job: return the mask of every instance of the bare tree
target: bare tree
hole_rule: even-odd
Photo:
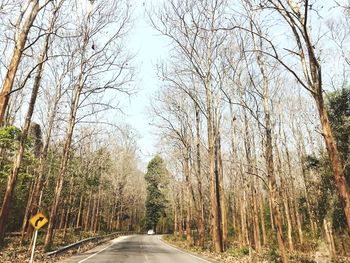
[[[192,184],[192,176],[193,172],[192,150],[193,132],[191,128],[193,121],[191,117],[190,108],[191,104],[188,100],[187,95],[182,93],[182,97],[176,98],[172,98],[172,88],[160,94],[157,100],[157,106],[152,107],[157,121],[155,125],[164,131],[163,137],[169,137],[168,141],[177,141],[179,142],[174,144],[178,146],[179,154],[181,160],[186,187],[186,237],[188,245],[191,246],[193,241],[191,235],[192,207],[194,206],[197,216],[197,218],[201,218],[197,202]]]
[[[128,70],[129,57],[125,56],[121,49],[119,39],[124,36],[129,26],[130,20],[129,6],[126,2],[121,3],[111,0],[111,1],[100,3],[90,3],[87,8],[80,21],[80,26],[76,29],[79,37],[75,39],[77,46],[72,49],[72,56],[79,55],[78,59],[72,63],[73,69],[76,73],[70,81],[73,86],[72,95],[70,103],[70,111],[64,146],[55,191],[54,198],[52,202],[48,231],[45,240],[45,247],[50,246],[52,242],[54,226],[57,219],[57,213],[70,154],[71,147],[74,129],[76,124],[81,118],[78,117],[78,111],[84,104],[91,95],[102,93],[111,90],[115,90],[123,92],[128,92],[125,86],[132,78],[132,72]],[[113,33],[109,36],[101,39],[97,43],[97,38],[109,27],[114,26]],[[102,76],[100,80],[96,80],[98,76]],[[105,75],[108,71],[110,77]],[[82,7],[78,6],[78,12]]]
[[[20,63],[21,59],[27,40],[30,29],[31,29],[39,11],[47,5],[51,0],[47,0],[46,3],[41,6],[39,4],[39,0],[33,0],[27,2],[23,7],[19,14],[18,19],[15,26],[15,33],[14,37],[15,41],[15,45],[10,63],[8,67],[7,73],[1,90],[0,97],[0,126],[4,125],[4,119],[9,99],[10,94],[12,90],[13,85],[17,70]]]
[[[58,109],[61,101],[67,90],[64,89],[64,84],[63,82],[70,68],[69,58],[67,61],[62,58],[58,61],[54,60],[48,61],[48,66],[52,75],[52,84],[54,87],[54,91],[52,95],[51,90],[44,90],[45,96],[48,102],[47,108],[43,118],[42,126],[44,131],[44,138],[42,150],[39,157],[39,162],[38,174],[35,180],[33,189],[27,213],[24,215],[22,227],[22,238],[23,240],[26,230],[26,237],[30,238],[34,229],[28,222],[28,219],[38,213],[41,206],[41,200],[42,198],[45,179],[45,172],[48,167],[48,154],[49,150],[55,123],[58,113]],[[58,70],[58,65],[60,65],[64,64],[65,66]],[[66,63],[61,63],[63,59]]]
[[[178,70],[178,72],[185,71],[194,75],[206,97],[203,102],[203,112],[206,119],[208,152],[209,162],[209,173],[211,180],[210,194],[211,198],[211,231],[214,247],[217,252],[222,251],[224,246],[222,237],[227,235],[223,231],[223,227],[222,222],[226,222],[221,218],[227,213],[222,213],[226,206],[222,204],[223,190],[220,186],[220,180],[223,178],[215,167],[215,163],[219,158],[219,151],[215,152],[215,148],[219,146],[220,127],[219,122],[221,121],[220,114],[221,100],[216,95],[216,89],[220,84],[220,80],[215,73],[218,68],[216,64],[219,57],[220,50],[225,42],[226,38],[226,34],[213,30],[223,19],[225,11],[225,1],[207,1],[199,3],[192,1],[180,2],[176,1],[172,1],[164,6],[164,10],[150,17],[153,27],[171,40],[177,52],[177,56],[185,60],[185,64],[186,68]],[[193,91],[184,91],[194,100]]]
[[[36,100],[38,93],[44,68],[44,64],[47,59],[48,50],[50,41],[51,34],[53,31],[55,22],[57,18],[58,11],[61,7],[62,1],[59,1],[53,9],[49,25],[48,30],[38,62],[39,66],[38,66],[34,82],[30,101],[29,106],[21,136],[21,139],[12,170],[11,176],[8,180],[7,188],[5,194],[2,205],[0,215],[0,241],[2,241],[4,237],[5,231],[5,224],[7,216],[14,187],[15,187],[17,178],[22,160],[29,130]]]
[[[317,42],[313,38],[309,28],[310,18],[315,7],[310,4],[308,0],[304,0],[297,3],[292,0],[266,0],[261,5],[264,10],[272,10],[280,16],[286,27],[288,27],[295,42],[295,50],[286,49],[289,55],[294,57],[300,63],[298,68],[293,67],[293,65],[284,59],[282,54],[280,54],[276,46],[272,41],[265,37],[272,51],[265,53],[275,59],[289,72],[296,78],[300,85],[312,95],[316,104],[320,122],[322,127],[322,133],[332,167],[341,203],[343,207],[347,222],[349,234],[350,232],[350,195],[348,185],[345,178],[342,161],[336,145],[325,105],[323,95],[324,91],[323,86],[323,77],[320,60],[320,55],[317,46]]]

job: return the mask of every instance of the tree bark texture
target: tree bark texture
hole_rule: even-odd
[[[15,77],[27,40],[29,32],[33,24],[40,9],[39,6],[39,0],[31,0],[32,7],[26,19],[21,32],[19,34],[18,38],[16,39],[15,46],[8,69],[6,74],[5,79],[0,95],[0,126],[4,125],[5,114],[9,99],[9,96],[12,89]],[[19,28],[22,18],[17,23],[16,33],[18,33]],[[0,239],[2,230],[0,225]]]

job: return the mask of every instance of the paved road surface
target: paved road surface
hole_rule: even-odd
[[[135,235],[131,236],[119,237],[106,244],[97,247],[83,254],[72,257],[60,262],[63,263],[106,263],[110,262],[117,263],[205,263],[212,262],[184,252],[170,246],[161,241],[159,236]]]

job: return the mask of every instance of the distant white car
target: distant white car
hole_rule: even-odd
[[[155,231],[153,229],[149,229],[151,230],[148,230],[147,234],[150,235],[155,235]]]

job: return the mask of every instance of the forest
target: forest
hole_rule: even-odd
[[[148,24],[166,44],[169,51],[154,66],[159,85],[145,110],[157,141],[156,151],[145,166],[139,153],[139,133],[130,124],[119,122],[118,116],[129,113],[122,100],[132,100],[142,88],[138,86],[138,65],[128,43],[135,21],[136,3],[126,0],[34,0],[20,1],[0,0],[0,47],[1,53],[0,80],[0,258],[12,246],[17,246],[27,253],[35,230],[28,220],[40,211],[48,217],[48,224],[39,231],[39,248],[48,251],[86,237],[122,231],[141,234],[152,228],[170,243],[198,253],[209,253],[222,262],[350,262],[350,1],[320,0],[179,0],[147,1],[142,3],[144,18]]]

